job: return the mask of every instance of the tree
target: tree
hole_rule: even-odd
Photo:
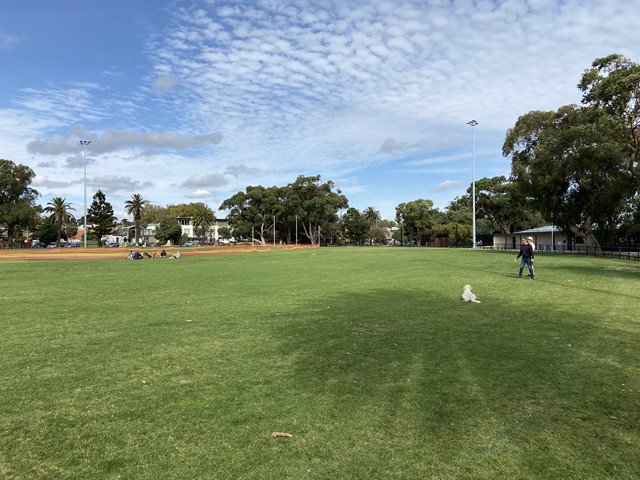
[[[489,220],[494,230],[502,234],[509,234],[514,231],[541,226],[546,223],[540,213],[534,209],[535,204],[529,201],[517,190],[517,185],[503,176],[498,176],[491,178],[482,178],[476,182],[476,208],[477,216]],[[472,195],[472,190],[470,186],[467,193]]]
[[[220,210],[227,210],[228,214],[227,218],[236,238],[250,238],[254,241],[264,244],[272,232],[274,217],[278,211],[279,195],[277,187],[247,186],[245,192],[238,192],[221,204]]]
[[[8,160],[0,159],[0,227],[6,229],[9,242],[12,245],[16,236],[22,229],[35,227],[38,217],[39,210],[35,203],[39,193],[29,186],[36,174],[29,167],[22,165],[18,165]]]
[[[200,229],[201,236],[200,238],[204,241],[206,241],[207,234],[211,228],[215,223],[215,216],[212,210],[204,204],[200,203],[191,218],[194,226],[194,235]]]
[[[47,219],[39,225],[34,233],[34,238],[36,238],[42,243],[46,245],[57,241],[58,237],[58,230],[55,224],[49,219]]]
[[[155,233],[156,239],[163,245],[170,241],[175,244],[181,243],[182,229],[180,224],[177,219],[167,215],[162,219],[161,219]]]
[[[102,246],[102,237],[107,234],[112,232],[116,220],[113,214],[113,209],[111,204],[107,202],[105,194],[99,189],[93,197],[93,200],[88,210],[87,216],[87,220],[92,226],[92,232],[96,235],[98,242],[98,246]]]
[[[175,205],[171,204],[166,207],[166,210],[168,214],[176,218],[182,217],[183,218],[192,218],[195,214],[199,207],[205,205],[201,201],[196,203],[184,203]]]
[[[447,238],[450,244],[454,244],[457,246],[461,243],[468,242],[472,243],[473,235],[472,225],[456,223],[449,223],[445,224],[438,224],[433,226],[432,231],[432,236],[439,238]]]
[[[599,250],[600,245],[595,235],[596,229],[616,220],[625,207],[631,188],[631,177],[619,166],[625,151],[617,140],[619,135],[617,122],[599,109],[581,108],[574,105],[569,105],[560,108],[557,112],[531,112],[519,118],[515,127],[509,130],[502,152],[512,157],[512,175],[520,191],[527,195],[546,216],[584,240],[586,246]]]
[[[601,249],[597,236],[618,228],[629,205],[637,195],[640,181],[638,142],[640,122],[640,66],[619,55],[611,56],[595,60],[591,68],[585,72],[578,86],[583,92],[583,106],[570,105],[548,112],[533,111],[520,117],[513,128],[509,130],[503,148],[503,155],[512,157],[512,176],[518,187],[546,216],[584,240],[587,248]]]
[[[370,226],[376,225],[381,219],[380,212],[372,207],[367,207],[362,213],[364,218],[366,219]]]
[[[620,123],[620,141],[623,145],[626,157],[621,165],[635,178],[637,190],[640,179],[640,64],[635,63],[619,54],[614,54],[603,58],[596,59],[593,63],[591,68],[585,71],[578,86],[583,93],[582,103],[603,110]]]
[[[366,220],[361,212],[355,208],[348,208],[341,218],[342,235],[348,243],[356,245],[362,245],[366,240],[370,226],[368,221]]]
[[[59,197],[54,197],[47,205],[44,209],[44,212],[49,214],[50,221],[55,225],[57,232],[57,239],[56,243],[59,248],[60,245],[60,241],[67,226],[73,221],[73,217],[70,213],[71,210],[76,210],[68,203],[67,203],[65,198]]]
[[[239,192],[223,202],[219,210],[226,210],[229,224],[233,230],[233,236],[238,239],[255,237],[253,239],[265,244],[268,239],[277,234],[281,239],[291,243],[294,232],[299,224],[305,237],[312,243],[320,242],[320,230],[327,236],[339,232],[338,212],[348,207],[347,199],[339,191],[333,192],[334,182],[320,183],[320,176],[307,177],[301,176],[292,183],[284,187],[274,187],[251,186],[246,188],[245,192]],[[277,232],[274,233],[274,222]]]
[[[378,223],[380,226],[391,229],[392,228],[396,227],[397,225],[395,221],[386,219],[380,219]]]
[[[368,236],[373,244],[382,245],[386,245],[388,241],[388,228],[383,227],[376,223],[370,226],[368,230]]]
[[[378,225],[378,223],[381,219],[380,212],[374,208],[370,206],[365,209],[362,213],[364,219],[369,223],[370,229],[369,239],[373,242],[373,238],[374,234],[379,237],[380,236],[379,231],[373,228]]]
[[[134,220],[135,228],[135,243],[138,244],[139,236],[139,232],[141,223],[141,219],[146,207],[149,203],[146,199],[145,201],[140,194],[133,194],[131,199],[125,202],[125,211],[128,215],[132,215]]]
[[[146,225],[153,223],[158,225],[168,214],[168,207],[166,207],[149,203],[150,204],[145,205],[144,211],[141,218],[141,224]]]
[[[231,229],[227,226],[223,226],[218,229],[218,233],[219,237],[220,239],[220,237],[228,239],[232,238],[233,236]]]
[[[297,217],[303,229],[304,234],[311,243],[320,243],[321,231],[325,234],[337,234],[340,230],[338,213],[348,207],[348,200],[339,190],[333,191],[335,185],[331,180],[320,184],[320,175],[306,177],[301,175],[292,183],[286,186],[283,196],[285,208],[283,213],[291,226],[293,218]]]
[[[419,245],[425,245],[431,238],[431,228],[436,222],[439,211],[433,207],[433,201],[421,199],[413,201],[399,204],[396,208],[396,220],[404,230],[404,234],[409,240],[414,242]]]

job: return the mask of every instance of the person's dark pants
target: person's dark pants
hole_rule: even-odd
[[[527,265],[530,274],[529,276],[534,279],[534,275],[533,271],[531,258],[528,258],[522,257],[521,263],[520,265],[518,277],[522,279],[522,275],[523,271],[525,265]]]

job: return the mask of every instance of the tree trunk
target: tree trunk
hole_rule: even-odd
[[[569,226],[570,231],[579,237],[583,239],[588,253],[601,254],[602,250],[600,245],[594,234],[588,219],[578,226]]]

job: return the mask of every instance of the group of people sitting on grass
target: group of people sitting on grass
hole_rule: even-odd
[[[126,258],[129,260],[140,260],[144,258],[155,258],[156,254],[155,252],[151,253],[151,254],[146,252],[142,253],[139,251],[135,251],[131,250]],[[170,259],[179,259],[181,255],[179,251],[177,251],[171,255]],[[160,253],[160,258],[167,258],[167,252],[163,249]]]

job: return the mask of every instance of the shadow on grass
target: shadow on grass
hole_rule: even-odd
[[[526,472],[523,477],[553,475],[565,478],[597,476],[612,471],[640,474],[640,465],[627,462],[638,455],[636,428],[640,403],[628,385],[639,386],[632,368],[639,360],[634,346],[639,337],[621,338],[621,333],[592,323],[586,324],[578,311],[573,317],[554,318],[554,312],[541,312],[539,307],[521,303],[504,304],[501,309],[446,299],[431,292],[417,301],[413,291],[378,290],[366,294],[344,295],[302,305],[276,333],[282,342],[282,354],[290,357],[293,394],[309,399],[308,429],[369,440],[371,458],[410,463],[429,458],[422,471],[426,474],[470,474],[470,467],[480,478]],[[615,342],[620,350],[613,354],[603,342]]]

